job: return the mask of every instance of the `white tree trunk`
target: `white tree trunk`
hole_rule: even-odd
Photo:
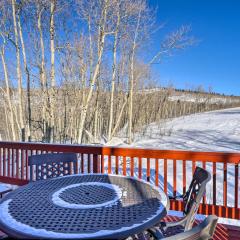
[[[105,31],[105,27],[107,12],[108,5],[108,1],[106,1],[103,12],[103,21],[101,26],[99,26],[99,32],[98,39],[99,37],[98,52],[98,58],[90,83],[89,91],[87,97],[86,96],[86,101],[82,109],[81,113],[81,117],[79,126],[78,143],[81,143],[82,141],[83,132],[88,108],[89,104],[91,98],[95,83],[99,73],[101,62],[104,48],[105,36],[106,36]]]
[[[114,135],[117,129],[118,128],[121,121],[120,121],[124,111],[124,109],[127,103],[127,98],[126,95],[122,106],[118,117],[114,128],[112,132],[112,135]]]
[[[116,69],[117,61],[117,49],[118,37],[118,33],[120,21],[120,13],[118,10],[117,23],[116,28],[114,36],[113,54],[113,58],[112,73],[111,91],[110,104],[109,117],[108,132],[107,141],[110,141],[112,137],[112,132],[113,118],[113,114],[114,98],[115,84],[117,68]]]
[[[26,52],[25,49],[25,45],[22,33],[22,28],[20,19],[19,12],[18,13],[17,18],[19,34],[21,44],[22,48],[22,53],[24,64],[24,68],[27,79],[27,100],[28,118],[28,131],[27,133],[28,137],[28,141],[31,141],[31,117],[31,104],[30,87],[30,74],[27,62]]]
[[[5,56],[4,47],[2,47],[1,52],[1,57],[4,73],[5,82],[6,86],[6,96],[8,107],[10,114],[9,118],[11,131],[12,138],[8,140],[11,140],[16,141],[17,139],[15,129],[14,117],[13,112],[13,108],[10,93],[9,80],[7,67],[5,59]]]
[[[50,102],[50,142],[53,142],[54,138],[54,132],[53,134],[54,129],[55,113],[54,115],[55,109],[55,104],[56,100],[55,87],[56,83],[55,82],[55,27],[54,18],[56,7],[56,0],[51,0],[50,9],[50,42],[51,62],[51,68],[50,77],[51,81]]]
[[[134,65],[135,53],[137,44],[137,40],[139,28],[141,15],[141,10],[139,10],[139,11],[136,28],[133,41],[131,54],[130,59],[130,67],[129,86],[129,90],[128,109],[128,143],[131,144],[132,142],[132,121],[133,115],[132,117],[133,111],[133,97],[134,79]]]
[[[50,72],[51,78],[51,87],[55,87],[55,42],[54,44],[55,38],[55,27],[54,18],[56,6],[56,0],[51,0],[50,11],[50,42],[51,60],[51,74]]]
[[[9,125],[8,115],[7,112],[8,114],[6,103],[5,105],[5,101],[3,102],[4,106],[4,112],[5,118],[6,132],[7,137],[5,138],[8,140],[12,140],[10,136]]]
[[[39,32],[40,42],[41,55],[40,74],[40,78],[42,94],[43,103],[42,110],[42,133],[42,140],[45,140],[47,131],[46,127],[47,123],[47,116],[46,112],[48,108],[47,103],[47,88],[46,84],[47,82],[46,78],[45,59],[45,49],[43,37],[42,26],[42,18],[43,8],[41,9],[40,5],[37,5],[38,11],[37,23],[37,27]]]
[[[12,13],[14,29],[15,41],[16,52],[17,68],[18,89],[18,96],[19,100],[18,104],[19,108],[19,121],[21,129],[21,135],[22,141],[25,141],[25,131],[24,120],[23,107],[23,103],[22,84],[21,68],[20,59],[20,49],[18,41],[19,36],[18,35],[18,31],[16,17],[16,7],[15,9],[16,1],[14,0],[12,0]]]

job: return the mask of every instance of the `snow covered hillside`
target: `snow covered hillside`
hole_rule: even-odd
[[[230,108],[232,109],[227,109],[190,115],[174,119],[161,124],[154,123],[146,127],[143,133],[136,134],[133,142],[130,146],[134,147],[141,147],[165,149],[179,149],[190,150],[213,151],[226,151],[231,152],[236,151],[240,151],[240,108]],[[115,138],[109,145],[127,146],[123,142],[123,140]]]

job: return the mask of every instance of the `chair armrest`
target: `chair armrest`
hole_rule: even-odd
[[[176,196],[168,196],[170,200],[174,200],[183,199],[184,195],[180,195]]]
[[[184,217],[180,219],[180,220],[172,222],[160,222],[160,225],[165,229],[170,228],[168,227],[173,227],[181,225],[183,227],[185,227],[185,224],[187,220],[187,217]]]

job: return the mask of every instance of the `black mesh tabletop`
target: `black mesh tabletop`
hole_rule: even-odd
[[[140,232],[154,225],[165,216],[169,206],[169,202],[167,196],[159,189],[150,184],[135,178],[114,175],[98,174],[87,174],[83,175],[74,175],[39,181],[31,183],[8,194],[0,203],[0,228],[13,237],[27,238],[92,239],[121,239]]]

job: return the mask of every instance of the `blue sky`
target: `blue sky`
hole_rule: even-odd
[[[154,76],[163,85],[173,84],[176,88],[193,88],[202,85],[206,90],[210,87],[216,92],[228,94],[240,95],[240,0],[149,0],[152,8],[157,8],[157,22],[167,21],[167,24],[165,28],[154,35],[152,51],[159,49],[159,40],[165,32],[177,29],[181,24],[191,24],[192,28],[192,34],[201,41],[199,44],[183,51],[170,58],[166,59],[162,64],[154,65],[153,70]]]

